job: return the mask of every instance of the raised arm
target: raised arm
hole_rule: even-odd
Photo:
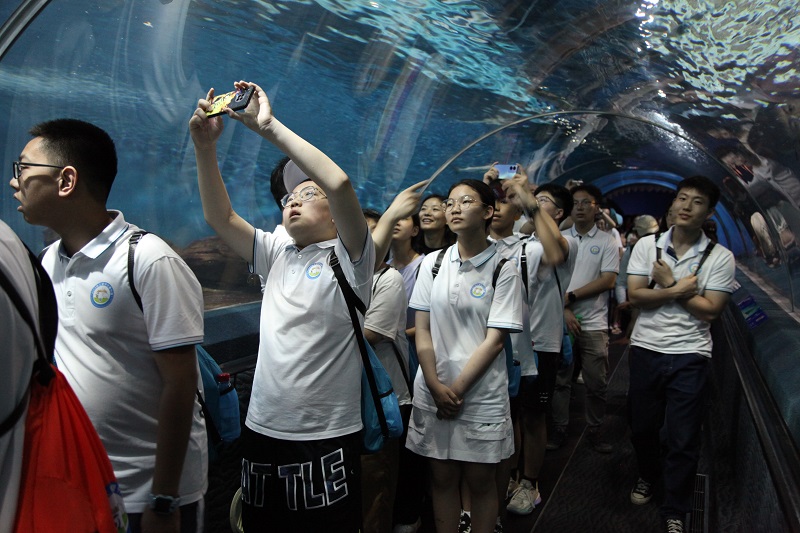
[[[428,180],[417,183],[399,193],[381,217],[372,233],[372,236],[376,251],[376,268],[381,264],[387,253],[391,244],[393,228],[398,221],[411,216],[418,210],[423,189],[428,184]]]
[[[214,96],[214,89],[210,89],[206,99],[200,99],[197,107],[189,122],[189,130],[194,144],[198,171],[198,186],[205,220],[226,244],[238,255],[249,263],[253,262],[253,250],[254,228],[234,211],[220,172],[217,160],[216,144],[223,130],[223,120],[221,116],[208,118],[205,112]]]
[[[289,157],[328,197],[330,208],[339,235],[352,261],[359,261],[368,230],[356,193],[346,173],[324,153],[291,130],[274,117],[269,100],[264,90],[259,86],[250,82],[240,81],[233,85],[238,89],[246,89],[251,86],[255,87],[255,96],[243,113],[237,113],[229,109],[225,111],[229,117],[242,123],[272,143]]]
[[[528,184],[528,179],[522,166],[517,163],[517,172],[513,178],[504,182],[503,187],[509,197],[525,212],[527,217],[533,224],[537,235],[543,246],[545,263],[551,265],[557,265],[563,263],[569,250],[568,242],[560,232],[557,225],[552,217],[541,210],[538,202]]]

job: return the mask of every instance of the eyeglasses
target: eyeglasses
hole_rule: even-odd
[[[67,167],[64,166],[32,163],[27,162],[13,161],[12,166],[13,177],[18,181],[20,181],[21,173],[23,167],[42,167],[63,169]]]
[[[285,195],[281,200],[281,206],[284,208],[288,207],[295,199],[299,199],[302,203],[315,201],[318,198],[328,198],[318,188],[312,185],[310,185],[297,192]],[[320,195],[317,195],[318,191]]]
[[[549,197],[547,196],[541,195],[535,197],[538,203],[551,203],[557,207],[558,209],[562,209],[562,208],[559,204]]]
[[[596,202],[592,200],[585,199],[583,200],[575,200],[572,204],[576,207],[590,207],[596,205]]]
[[[476,200],[472,197],[468,195],[465,195],[460,198],[456,200],[451,198],[442,203],[442,207],[445,211],[450,213],[457,203],[461,211],[465,211],[471,208],[473,204],[487,205],[483,203]]]

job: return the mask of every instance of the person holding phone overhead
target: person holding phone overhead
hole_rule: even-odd
[[[226,114],[274,144],[290,158],[282,173],[288,194],[282,199],[284,235],[256,229],[234,211],[217,164],[216,144],[224,128],[223,117],[208,118],[206,111],[214,95],[213,88],[200,102],[189,122],[198,168],[198,183],[205,219],[216,232],[265,282],[262,306],[259,352],[242,441],[242,518],[244,531],[252,532],[265,530],[315,532],[319,531],[358,532],[361,524],[360,435],[361,359],[347,305],[330,264],[334,253],[349,283],[365,305],[370,301],[375,255],[373,242],[352,184],[344,171],[322,152],[289,129],[275,117],[266,92],[256,84],[242,81],[233,84],[239,90],[255,89],[255,96],[240,114],[228,109]]]

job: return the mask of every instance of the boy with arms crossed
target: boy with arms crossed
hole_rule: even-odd
[[[690,508],[700,448],[700,437],[712,346],[710,322],[718,317],[728,302],[734,281],[735,265],[732,253],[720,245],[713,245],[702,230],[703,223],[712,216],[720,194],[715,184],[705,177],[695,176],[682,181],[672,205],[675,216],[674,226],[665,233],[641,238],[633,250],[628,267],[629,300],[641,310],[631,337],[629,399],[631,414],[631,439],[636,452],[640,477],[631,493],[631,502],[641,506],[651,499],[653,482],[663,477],[666,497],[661,509],[669,533],[683,533],[683,521]],[[660,429],[666,425],[666,453],[662,467]]]

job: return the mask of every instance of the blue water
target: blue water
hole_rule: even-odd
[[[472,1],[431,2],[426,0],[231,2],[177,0],[166,4],[149,1],[90,2],[79,0],[52,1],[0,62],[1,139],[6,169],[28,140],[26,130],[36,122],[60,116],[73,116],[98,123],[116,138],[121,165],[110,203],[141,224],[182,246],[211,233],[202,219],[195,181],[194,156],[186,125],[197,101],[210,86],[227,91],[235,79],[252,80],[266,88],[278,118],[333,157],[351,175],[363,204],[382,209],[399,189],[431,175],[448,157],[479,136],[521,117],[559,110],[592,109],[635,115],[702,142],[713,140],[710,129],[737,125],[767,106],[783,106],[798,92],[797,45],[800,41],[795,1],[729,2],[718,8],[707,2],[655,2],[615,5],[584,1],[534,1],[514,6]],[[487,139],[456,160],[435,186],[443,190],[455,178],[482,176],[484,166],[496,160],[529,164],[540,158],[550,161],[539,179],[547,180],[572,167],[580,153],[609,154],[609,169],[625,167],[664,147],[689,153],[691,146],[654,127],[595,119],[530,122]],[[268,192],[267,176],[280,155],[271,145],[231,122],[219,146],[221,167],[236,209],[255,225],[271,227],[280,216]],[[20,222],[14,200],[3,194],[1,215],[33,245],[41,233]],[[788,112],[785,128],[797,130],[797,116]],[[725,135],[742,134],[732,127]]]

